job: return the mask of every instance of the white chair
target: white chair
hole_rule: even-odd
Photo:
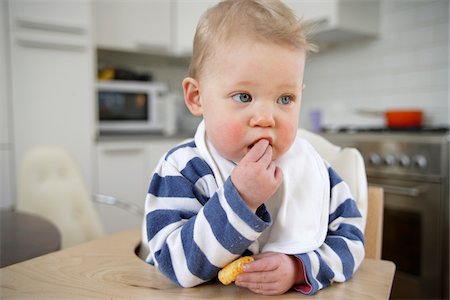
[[[331,143],[323,137],[303,129],[299,129],[299,135],[310,142],[323,158],[329,162],[330,164],[349,186],[363,217],[365,228],[365,241],[366,258],[372,258],[381,259],[382,230],[383,212],[383,189],[375,187],[368,187],[363,157],[356,148],[341,148]]]
[[[91,197],[83,177],[71,154],[63,148],[58,146],[40,146],[32,149],[24,156],[19,173],[19,177],[16,210],[38,215],[45,218],[55,224],[61,233],[63,248],[100,237],[104,234],[103,228],[92,202]]]
[[[62,239],[62,248],[74,245],[94,239],[104,235],[104,229],[96,210],[93,201],[116,206],[143,217],[143,210],[131,204],[121,201],[111,196],[99,195],[92,196],[83,177],[74,157],[65,148],[55,145],[48,145],[35,147],[26,153],[22,161],[19,175],[16,210],[38,215],[52,222],[59,229]]]

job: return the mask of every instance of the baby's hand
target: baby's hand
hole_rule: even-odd
[[[282,181],[282,173],[280,168],[278,168],[272,160],[272,148],[267,140],[263,139],[256,143],[242,159],[234,169],[231,174],[231,180],[242,198],[253,212],[273,195],[280,185]]]
[[[305,281],[303,275],[303,267],[299,260],[293,256],[280,253],[269,252],[260,254],[254,256],[255,261],[247,264],[244,267],[245,272],[238,275],[235,285],[247,288],[255,293],[266,295],[279,295],[284,293],[290,289],[295,284],[303,283]]]

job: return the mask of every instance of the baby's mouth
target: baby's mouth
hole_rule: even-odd
[[[261,139],[259,140],[254,143],[250,144],[247,148],[249,150],[253,148],[255,144],[259,142]],[[269,143],[269,147],[270,145],[272,148],[272,144],[268,139]]]

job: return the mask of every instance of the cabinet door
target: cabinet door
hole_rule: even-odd
[[[152,174],[160,159],[165,153],[181,141],[177,139],[163,139],[139,143],[128,142],[102,143],[97,146],[98,178],[98,186],[97,193],[115,197],[121,200],[135,205],[142,208],[142,212],[144,212],[145,199],[148,191],[150,181]],[[131,228],[139,228],[142,224],[142,218],[120,208],[116,207],[97,204],[100,216],[107,232],[112,233]]]
[[[87,31],[91,21],[91,0],[64,1],[56,0],[9,0],[10,18],[13,23],[11,28],[15,31],[26,29],[58,32],[63,33],[82,33]]]
[[[160,160],[166,152],[182,142],[182,140],[180,139],[165,139],[161,140],[153,141],[149,144],[149,155],[147,163],[149,173],[152,173]],[[147,183],[149,183],[151,174],[149,174]]]
[[[170,49],[171,43],[171,1],[163,0],[112,0],[108,1],[102,0],[95,0],[95,10],[96,40],[98,48],[159,53],[165,53]]]
[[[174,14],[175,36],[174,52],[178,55],[190,55],[192,51],[193,40],[198,21],[203,13],[210,7],[219,2],[218,0],[175,0]]]
[[[98,192],[96,193],[115,197],[123,201],[142,207],[143,213],[145,199],[148,188],[148,177],[150,173],[147,163],[148,152],[145,144],[116,143],[107,145],[103,144],[97,146],[98,178]],[[141,217],[134,215],[127,211],[117,207],[100,204],[97,205],[99,213],[107,233],[112,233],[131,228],[140,228],[142,221]]]
[[[9,1],[12,102],[14,137],[13,139],[16,163],[16,174],[18,174],[20,163],[26,151],[36,145],[45,144],[57,144],[66,147],[75,157],[80,164],[84,176],[91,187],[92,175],[92,156],[94,136],[94,95],[93,90],[94,74],[92,37],[91,32],[91,3],[87,1],[62,1],[50,0],[32,1]]]
[[[10,103],[8,95],[9,86],[7,85],[9,76],[7,72],[7,63],[8,59],[7,54],[7,45],[9,45],[7,38],[7,25],[6,2],[2,1],[0,3],[0,146],[11,143],[9,132],[9,118],[10,116],[6,113],[9,111],[9,107]]]
[[[297,16],[299,18],[305,21],[313,21],[321,23],[329,23],[334,22],[336,17],[337,5],[337,0],[325,0],[321,1],[301,0],[285,0],[285,2],[293,11]]]
[[[0,198],[0,208],[8,208],[12,206],[13,202],[13,197],[12,193],[14,185],[12,174],[11,158],[12,156],[12,143],[10,133],[10,112],[9,87],[7,84],[9,81],[9,76],[7,72],[7,48],[9,44],[7,38],[7,27],[6,1],[0,1]]]

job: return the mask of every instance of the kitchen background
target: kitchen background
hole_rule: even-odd
[[[410,108],[423,109],[426,113],[426,124],[436,126],[449,126],[448,76],[449,68],[449,0],[392,0],[390,1],[379,1],[378,32],[375,37],[360,36],[349,40],[343,38],[330,44],[331,39],[321,38],[320,53],[310,56],[305,76],[306,89],[304,94],[301,127],[311,128],[310,112],[318,110],[322,112],[322,121],[325,126],[357,125],[378,126],[384,125],[381,117],[368,117],[357,112],[358,109],[381,111],[394,108]],[[136,55],[130,58],[129,54],[107,51],[100,51],[100,60],[106,64],[114,63],[140,70],[148,70],[156,76],[157,81],[164,81],[169,83],[172,90],[180,92],[180,83],[186,73],[186,66],[188,62],[182,59],[165,61],[157,57],[150,59],[146,56]],[[331,1],[315,1],[323,3]],[[378,14],[374,9],[373,14]]]
[[[378,110],[415,107],[426,111],[426,124],[431,125],[449,125],[449,76],[449,1],[401,1],[382,1],[380,17],[380,33],[376,39],[357,41],[329,49],[312,58],[306,73],[307,89],[305,93],[304,111],[302,125],[308,126],[308,110],[318,108],[324,112],[324,123],[331,125],[382,125],[382,118],[369,119],[354,112],[356,108],[362,108]]]
[[[173,0],[169,1],[147,0],[118,1],[96,0],[42,0],[36,1],[14,0],[0,0],[0,208],[14,207],[18,187],[21,161],[28,150],[39,144],[59,144],[65,146],[77,159],[90,190],[94,193],[112,195],[142,207],[151,171],[164,151],[191,135],[199,120],[189,116],[182,103],[181,94],[181,82],[187,72],[192,36],[198,18],[206,8],[217,1]],[[384,119],[377,114],[361,114],[360,110],[380,112],[391,109],[419,109],[425,113],[424,125],[428,127],[449,127],[449,0],[289,0],[288,3],[298,15],[317,22],[315,38],[320,47],[320,52],[309,57],[307,64],[300,127],[315,130],[312,120],[312,115],[319,116],[320,125],[332,130],[344,127],[384,127]],[[167,83],[171,92],[178,97],[177,117],[179,131],[170,137],[159,135],[100,135],[97,127],[96,72],[107,65],[151,75],[154,81]],[[139,227],[141,219],[117,208],[98,205],[97,209],[107,232]]]

